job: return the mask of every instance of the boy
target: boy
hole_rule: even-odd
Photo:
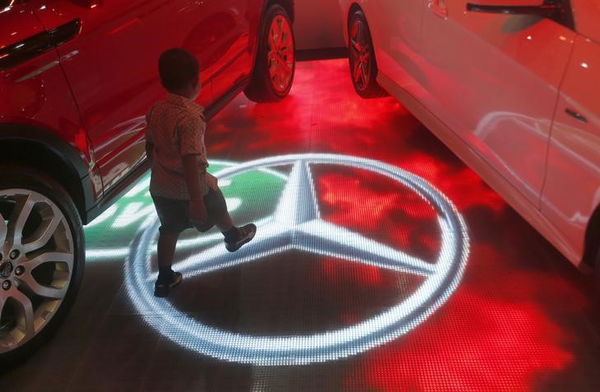
[[[201,231],[206,231],[216,224],[223,234],[227,250],[234,252],[254,237],[257,226],[251,224],[238,228],[233,225],[222,194],[217,184],[217,179],[205,171],[208,166],[204,137],[206,125],[203,114],[203,108],[194,102],[200,93],[199,63],[191,53],[177,48],[165,51],[159,58],[159,72],[162,85],[168,92],[167,98],[154,104],[147,116],[146,151],[151,164],[150,192],[161,224],[157,248],[159,274],[156,282],[154,295],[158,297],[166,297],[171,289],[182,282],[182,274],[171,269],[177,240],[180,233],[187,228],[194,227]]]

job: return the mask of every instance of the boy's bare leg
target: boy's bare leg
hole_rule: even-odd
[[[225,238],[225,246],[229,252],[235,252],[243,245],[254,238],[256,231],[256,226],[252,223],[239,227],[234,226],[225,202],[225,198],[219,188],[215,183],[204,197],[204,204],[210,220],[210,224],[215,224],[219,229]]]
[[[170,233],[160,232],[157,247],[157,256],[158,260],[159,272],[162,268],[166,268],[170,270],[173,261],[176,245],[180,233]]]
[[[248,224],[239,228],[234,226],[230,215],[227,209],[226,203],[221,191],[218,187],[215,188],[204,198],[208,214],[213,214],[213,221],[224,235],[227,250],[231,252],[235,251],[253,238],[256,231],[256,226],[253,224]]]
[[[169,293],[169,289],[176,286],[182,282],[182,274],[175,272],[171,268],[173,260],[179,232],[174,233],[164,232],[160,231],[157,247],[158,268],[159,272],[155,287],[154,295],[158,297],[166,297]]]
[[[210,206],[216,209],[215,223],[221,232],[224,233],[228,232],[234,227],[232,219],[227,209],[226,203],[221,191],[217,186],[217,190],[215,192],[215,200],[212,201],[216,205]]]
[[[233,227],[233,223],[231,218],[227,210],[226,209],[224,214],[220,214],[223,216],[218,217],[217,220],[216,224],[220,231],[224,233],[232,229]]]

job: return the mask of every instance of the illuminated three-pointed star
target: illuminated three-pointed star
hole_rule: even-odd
[[[435,265],[336,225],[321,219],[309,162],[299,159],[294,165],[273,215],[258,227],[256,237],[234,254],[227,251],[222,243],[213,246],[192,257],[178,263],[175,268],[187,276],[193,276],[256,260],[268,256],[291,250],[299,250],[315,254],[323,255],[406,273],[428,277],[435,273]],[[149,280],[155,279],[152,275]]]

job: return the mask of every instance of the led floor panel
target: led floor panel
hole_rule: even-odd
[[[226,252],[220,232],[184,231],[178,244],[174,269],[184,273],[184,281],[166,300],[153,297],[158,221],[148,192],[149,175],[86,228],[87,252],[86,276],[75,307],[56,337],[24,364],[0,376],[1,391],[533,391],[600,391],[600,303],[588,277],[582,275],[393,98],[362,100],[352,90],[345,59],[299,63],[291,96],[278,104],[253,104],[241,95],[210,122],[206,139],[212,172],[218,179],[235,223],[256,222],[258,229],[255,239],[236,253]]]

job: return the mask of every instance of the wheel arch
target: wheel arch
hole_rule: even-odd
[[[356,2],[353,2],[350,6],[348,10],[348,14],[346,16],[347,27],[349,25],[350,19],[353,13],[358,10],[362,11],[364,14],[364,11],[360,5]]]
[[[347,13],[345,16],[344,22],[345,22],[343,31],[346,47],[350,47],[350,23],[352,15],[357,11],[361,11],[364,15],[365,14],[364,10],[358,2],[353,1],[348,8]],[[366,19],[366,14],[365,17]]]
[[[62,185],[72,198],[83,222],[87,224],[87,212],[95,202],[94,192],[89,175],[89,166],[81,157],[77,149],[51,133],[33,126],[17,124],[0,124],[0,164],[17,164],[37,169],[44,172]]]
[[[293,23],[295,19],[295,9],[294,0],[268,0],[265,4],[264,11],[263,9],[263,14],[272,5],[276,4],[280,5],[285,9],[288,14],[289,17],[292,22]]]
[[[586,230],[584,242],[584,252],[582,260],[584,264],[592,268],[597,268],[600,272],[600,265],[596,265],[600,262],[600,205],[598,205],[590,217]]]

